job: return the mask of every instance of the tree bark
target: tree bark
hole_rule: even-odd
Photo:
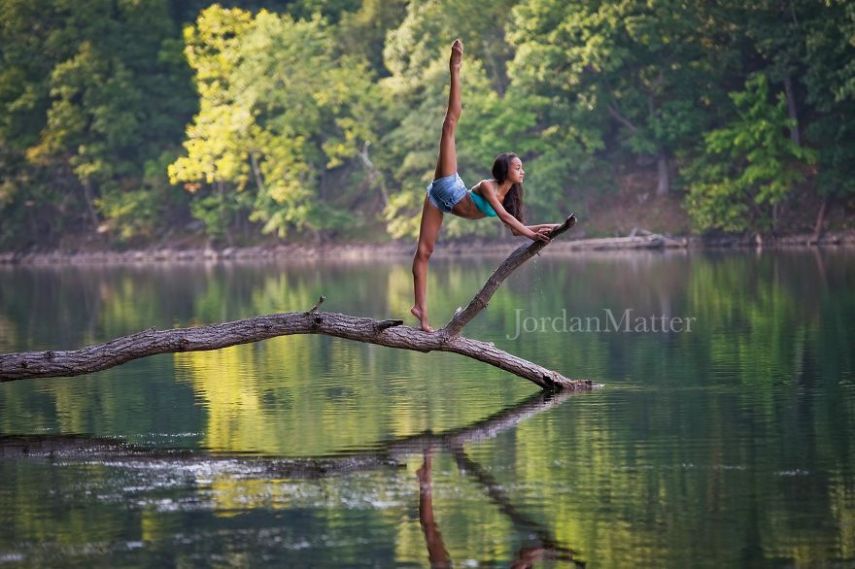
[[[359,156],[368,173],[370,187],[377,184],[382,197],[382,204],[385,208],[388,205],[389,199],[384,178],[380,172],[370,159],[368,152],[370,143],[366,141],[363,145],[363,147],[359,154]]]
[[[524,245],[518,248],[494,271],[480,290],[464,309],[458,310],[446,326],[439,332],[450,336],[456,336],[462,329],[469,322],[482,310],[487,306],[492,296],[504,280],[518,267],[545,247],[548,243],[537,241],[529,245]],[[576,222],[575,214],[571,214],[562,225],[555,229],[549,236],[553,238],[572,228]]]
[[[97,230],[100,224],[94,204],[94,198],[91,185],[91,183],[87,180],[82,183],[84,197],[90,221],[94,230]]]
[[[667,195],[670,191],[670,180],[667,157],[664,151],[660,151],[657,157],[657,170],[658,178],[656,194],[660,196]]]
[[[791,77],[787,74],[784,78],[784,84],[789,118],[794,122],[790,129],[790,138],[797,146],[801,146],[797,104],[795,98]]]
[[[253,151],[249,152],[251,166],[254,178],[257,186],[259,190],[262,194],[266,195],[266,189],[264,183],[263,178],[257,159],[255,152]]]
[[[817,216],[812,237],[810,241],[813,245],[817,243],[822,235],[823,228],[828,200],[828,196],[824,196],[819,210]]]
[[[607,108],[610,115],[621,124],[634,133],[639,129],[628,119],[622,115],[614,105],[608,103]]]
[[[486,306],[495,290],[510,273],[543,248],[547,244],[540,241],[518,247],[494,273],[465,310],[458,312],[445,328],[432,333],[404,325],[402,320],[381,320],[338,313],[317,311],[323,299],[308,311],[267,315],[206,326],[165,330],[150,329],[112,340],[106,343],[68,351],[48,351],[0,354],[0,382],[43,377],[69,377],[105,370],[132,360],[156,354],[219,349],[234,345],[255,342],[278,336],[301,334],[320,334],[396,348],[426,352],[441,351],[457,353],[494,366],[528,380],[547,390],[587,390],[592,388],[591,380],[571,380],[556,372],[496,348],[494,344],[458,336],[460,330]],[[576,223],[572,215],[550,234],[557,237]]]

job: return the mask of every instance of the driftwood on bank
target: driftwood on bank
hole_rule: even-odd
[[[391,347],[425,352],[442,351],[457,353],[494,366],[536,383],[545,390],[584,390],[592,388],[590,380],[571,380],[561,374],[498,349],[492,343],[466,338],[459,335],[462,328],[487,306],[493,294],[508,275],[548,244],[540,240],[519,246],[494,272],[468,305],[456,313],[445,327],[430,333],[403,324],[402,320],[380,320],[338,313],[322,312],[318,308],[324,297],[308,311],[268,315],[205,326],[164,330],[150,329],[112,340],[106,343],[68,351],[47,351],[0,354],[0,382],[34,378],[77,376],[104,370],[138,358],[165,353],[211,350],[293,334],[320,334]],[[575,216],[571,214],[564,223],[551,232],[552,239],[575,225]]]
[[[625,237],[595,238],[562,243],[561,250],[566,251],[601,251],[647,249],[673,249],[685,248],[690,244],[687,238],[673,238],[641,230],[634,229],[630,235]]]

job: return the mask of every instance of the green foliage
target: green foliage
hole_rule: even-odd
[[[140,185],[130,188],[115,187],[109,186],[104,188],[101,195],[95,203],[99,211],[103,213],[105,220],[102,226],[120,241],[127,241],[133,239],[153,239],[163,232],[170,231],[169,225],[181,222],[180,212],[187,209],[186,198],[171,186],[166,175],[166,168],[174,159],[174,153],[167,151],[157,158],[146,162]]]
[[[342,219],[317,199],[320,180],[324,173],[351,163],[362,146],[374,138],[370,117],[375,113],[376,97],[371,70],[362,58],[345,55],[335,58],[335,34],[322,19],[300,20],[263,11],[255,16],[245,11],[214,6],[202,12],[196,24],[185,31],[188,60],[195,71],[200,95],[200,112],[188,128],[187,153],[170,166],[170,179],[175,183],[218,185],[218,200],[250,202],[249,219],[263,223],[262,230],[284,236],[290,228],[323,229]],[[246,191],[251,198],[238,197]]]
[[[155,221],[149,200],[141,199],[145,164],[161,155],[178,136],[186,113],[192,105],[184,62],[171,56],[176,32],[166,0],[147,2],[89,0],[75,3],[73,11],[63,2],[47,0],[35,3],[13,1],[5,4],[0,20],[3,65],[0,77],[0,146],[6,150],[0,166],[8,189],[3,194],[16,198],[4,200],[0,213],[6,219],[19,221],[13,231],[39,230],[39,224],[19,225],[34,211],[33,203],[62,217],[60,230],[74,230],[74,226],[101,224],[100,230],[117,229],[116,237],[153,232]],[[40,188],[37,183],[51,184],[55,189]],[[131,225],[121,219],[134,219]]]
[[[846,2],[834,1],[828,3],[826,10],[818,14],[814,13],[802,25],[804,29],[804,82],[806,90],[806,102],[815,114],[805,129],[807,141],[818,151],[818,173],[816,181],[818,193],[827,196],[855,196],[855,100],[855,5]]]
[[[720,228],[729,231],[743,231],[752,227],[772,229],[771,206],[780,204],[804,177],[804,167],[815,162],[815,152],[794,143],[786,134],[793,123],[787,116],[786,102],[782,93],[772,102],[767,78],[761,73],[746,82],[744,91],[731,93],[736,115],[728,124],[705,135],[706,152],[693,169],[696,177],[689,188],[688,208],[698,229]]]
[[[668,0],[645,2],[630,0],[615,2],[554,2],[543,0],[522,1],[514,10],[516,24],[511,39],[517,50],[510,74],[528,89],[567,111],[553,118],[555,128],[565,133],[565,145],[576,147],[579,158],[608,147],[612,150],[625,149],[633,155],[670,158],[681,145],[696,136],[706,119],[701,96],[715,95],[711,85],[711,61],[700,44],[701,18],[696,7]]]
[[[842,1],[680,3],[675,0],[556,1],[552,0],[451,1],[367,0],[234,0],[220,5],[205,1],[80,0],[5,0],[0,21],[0,245],[17,247],[56,243],[63,234],[101,232],[109,240],[153,239],[196,217],[210,237],[231,241],[236,230],[281,236],[366,234],[383,223],[391,237],[415,237],[425,189],[434,169],[440,127],[447,100],[447,49],[457,36],[465,42],[463,114],[458,130],[459,170],[470,185],[487,176],[494,155],[505,150],[520,153],[527,171],[526,203],[532,221],[551,221],[555,211],[579,210],[581,201],[594,204],[622,175],[656,171],[663,190],[679,179],[690,191],[683,203],[699,228],[770,230],[774,224],[770,210],[788,206],[788,196],[811,195],[848,199],[855,191],[855,7]],[[491,221],[475,223],[447,217],[443,236],[498,235],[502,226]],[[785,101],[762,94],[750,78],[765,76],[767,92],[784,93]],[[728,93],[746,88],[738,104]]]

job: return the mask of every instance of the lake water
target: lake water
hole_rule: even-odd
[[[0,383],[0,567],[62,567],[213,566],[368,567],[854,567],[855,552],[855,250],[802,250],[773,252],[641,252],[537,257],[511,277],[464,332],[571,377],[591,379],[605,386],[591,393],[544,398],[532,383],[458,355],[409,352],[325,337],[293,336],[216,351],[160,355],[88,376]],[[409,259],[368,262],[0,268],[0,352],[79,347],[150,327],[190,326],[277,312],[306,310],[323,294],[325,310],[383,318],[407,316],[412,294]],[[429,282],[432,321],[441,324],[473,295],[501,259],[434,259]]]

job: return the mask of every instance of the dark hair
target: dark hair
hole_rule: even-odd
[[[523,188],[521,183],[514,183],[505,196],[502,203],[503,207],[521,223],[525,224],[523,210]],[[496,181],[500,184],[508,178],[511,162],[515,158],[519,158],[515,153],[507,152],[499,154],[495,159],[492,168],[492,175]]]

